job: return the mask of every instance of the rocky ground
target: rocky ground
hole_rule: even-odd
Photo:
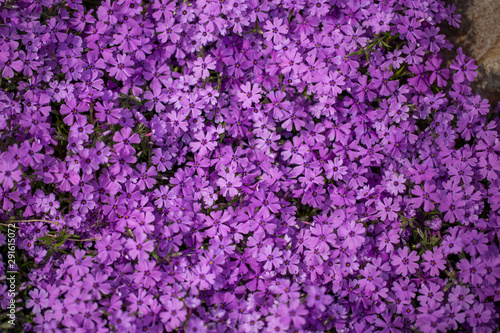
[[[492,106],[495,106],[500,100],[500,0],[447,0],[447,4],[454,4],[457,8],[456,13],[462,15],[462,23],[459,29],[451,28],[443,29],[448,39],[456,46],[462,46],[466,54],[476,59],[479,74],[472,87],[484,97],[489,99]]]

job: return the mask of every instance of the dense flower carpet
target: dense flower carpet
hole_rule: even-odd
[[[149,1],[127,0],[0,0],[0,202],[2,262],[0,266],[0,330],[11,332],[370,332],[495,332],[500,320],[500,172],[499,109],[470,89],[478,68],[474,60],[446,40],[441,27],[460,25],[460,16],[441,0],[159,0]],[[443,57],[444,51],[455,55],[449,61]]]

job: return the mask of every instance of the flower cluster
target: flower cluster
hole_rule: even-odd
[[[460,50],[451,65],[444,62],[441,49],[453,49],[438,27],[444,23],[457,27],[461,18],[440,0],[218,0],[105,0],[91,8],[92,1],[33,0],[0,1],[0,217],[18,227],[17,247],[27,264],[19,268],[24,279],[16,297],[26,301],[24,332],[328,332],[466,331],[493,332],[498,326],[500,293],[500,148],[498,118],[488,103],[469,88],[478,66]],[[10,301],[2,296],[0,304],[4,310]]]

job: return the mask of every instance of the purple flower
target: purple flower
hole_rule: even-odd
[[[458,48],[458,55],[456,61],[451,64],[450,68],[457,71],[453,76],[454,81],[458,83],[464,82],[464,80],[473,81],[476,76],[477,78],[477,72],[475,71],[478,67],[475,64],[475,60],[469,58],[464,55],[462,48]]]
[[[234,172],[224,172],[221,174],[222,178],[217,179],[217,184],[221,189],[221,193],[222,195],[226,195],[230,197],[232,197],[238,194],[238,189],[242,184],[241,179],[240,177],[235,175]]]
[[[470,283],[473,285],[478,285],[482,283],[484,275],[486,274],[485,264],[480,258],[472,257],[470,261],[464,258],[460,260],[456,267],[462,271],[458,274],[460,278],[463,283]]]
[[[421,302],[425,303],[432,302],[438,302],[438,303],[442,301],[444,296],[444,292],[440,291],[441,287],[437,284],[430,282],[423,284],[422,285],[419,291],[421,295],[416,298]]]
[[[396,230],[393,229],[388,231],[389,232],[385,231],[380,235],[378,236],[377,241],[379,245],[378,244],[378,249],[380,250],[384,250],[384,248],[386,252],[391,253],[394,249],[394,245],[392,244],[397,244],[399,241],[399,236]]]
[[[420,186],[416,186],[412,191],[412,194],[416,197],[411,199],[411,202],[414,204],[415,208],[419,208],[424,203],[424,211],[428,212],[432,211],[435,207],[433,201],[437,199],[435,192],[436,186],[428,182],[425,182],[423,190]]]
[[[29,291],[29,296],[32,298],[27,301],[26,306],[33,309],[31,310],[35,313],[40,313],[41,309],[48,307],[50,303],[48,297],[48,293],[44,290],[36,289]]]
[[[83,275],[88,273],[89,269],[92,265],[92,258],[88,256],[84,257],[87,253],[83,250],[79,250],[79,249],[75,251],[74,257],[69,255],[66,259],[66,264],[68,272],[74,277]]]
[[[420,28],[421,24],[421,23],[414,18],[410,19],[404,16],[400,18],[400,24],[397,25],[398,30],[401,35],[401,38],[406,37],[410,42],[414,43],[419,39],[422,37],[422,32],[417,28]]]
[[[151,241],[149,241],[146,234],[142,232],[135,232],[134,234],[135,238],[131,239],[128,239],[125,245],[128,250],[128,253],[132,259],[137,259],[141,262],[149,258],[148,252],[153,251],[154,247],[154,243]]]
[[[398,216],[397,211],[399,211],[400,207],[398,203],[392,203],[393,199],[391,198],[384,198],[383,201],[378,201],[376,205],[377,210],[379,210],[379,212],[378,216],[380,216],[383,220],[387,219],[391,221],[395,220]]]
[[[204,79],[210,76],[209,71],[210,70],[214,70],[215,68],[215,60],[209,55],[208,55],[204,58],[198,58],[194,63],[194,68],[193,70],[195,74],[195,76]]]
[[[422,256],[423,261],[422,265],[424,270],[429,272],[431,276],[437,276],[440,274],[440,270],[444,270],[446,267],[446,261],[441,251],[437,249],[433,251],[426,251]]]
[[[391,264],[396,267],[396,273],[406,277],[409,273],[414,274],[419,265],[416,262],[420,259],[416,251],[409,252],[408,247],[404,247],[397,250],[395,255],[391,260]]]
[[[343,225],[338,229],[337,233],[339,237],[343,237],[344,239],[342,246],[346,247],[350,249],[355,249],[360,247],[364,243],[365,239],[364,235],[365,233],[365,229],[361,223],[357,223],[351,220],[347,225]]]
[[[273,21],[267,20],[265,26],[264,24],[263,28],[268,31],[264,32],[263,37],[267,39],[267,40],[271,40],[272,39],[275,44],[281,41],[282,35],[286,34],[288,31],[288,27],[283,23],[283,19],[274,17]]]
[[[442,198],[441,204],[439,208],[442,211],[446,211],[444,219],[450,222],[455,222],[456,219],[461,219],[464,217],[465,211],[463,208],[465,206],[465,202],[460,199],[461,195],[449,193],[446,197]]]
[[[267,246],[261,251],[257,257],[257,261],[265,262],[263,268],[267,270],[278,269],[283,262],[282,255],[282,251],[276,248],[272,249],[274,248],[271,245]]]
[[[134,65],[134,61],[127,55],[121,54],[116,55],[116,59],[112,57],[107,57],[106,62],[111,66],[108,66],[108,70],[110,75],[114,77],[120,81],[124,81],[130,77],[135,71],[130,67]]]
[[[239,101],[243,102],[242,106],[245,108],[250,108],[252,105],[252,103],[258,103],[261,97],[260,92],[262,91],[258,85],[254,84],[252,89],[252,85],[248,82],[244,85],[240,85],[241,92],[237,94]]]
[[[313,286],[309,286],[306,288],[307,292],[306,305],[311,308],[315,308],[320,311],[325,311],[327,306],[331,304],[332,300],[331,296],[325,294],[326,288]]]

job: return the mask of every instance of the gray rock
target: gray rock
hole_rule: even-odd
[[[455,47],[463,47],[465,54],[474,58],[478,67],[478,76],[473,84],[474,91],[489,99],[493,108],[500,100],[500,0],[446,0],[446,4],[454,4],[458,8],[454,13],[462,15],[462,22],[459,29],[448,27],[444,31],[448,39],[453,43]]]

